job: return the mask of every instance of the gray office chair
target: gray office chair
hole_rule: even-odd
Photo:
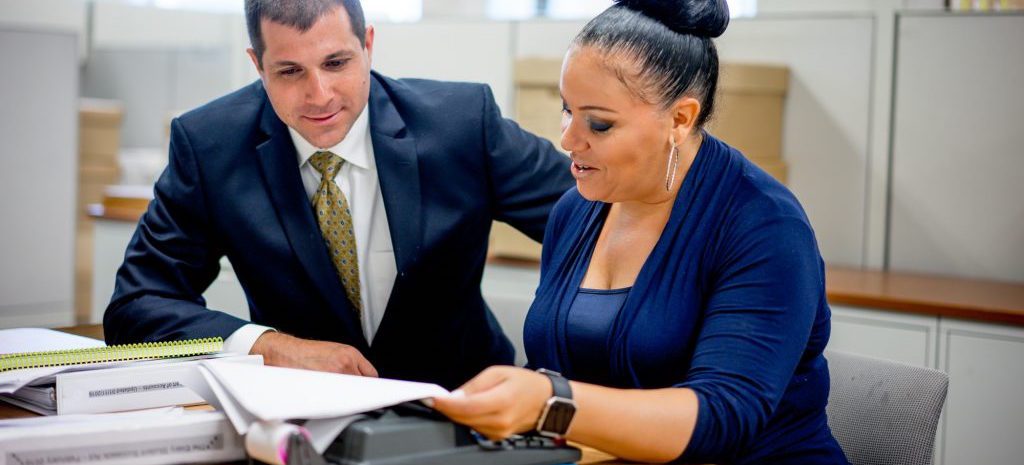
[[[826,351],[831,381],[831,387],[827,409],[829,426],[852,465],[931,465],[938,421],[944,405],[948,386],[948,375],[937,370],[835,351]]]

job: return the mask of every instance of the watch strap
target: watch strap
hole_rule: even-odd
[[[553,396],[565,399],[572,399],[572,394],[571,387],[568,380],[559,373],[554,371],[542,368],[537,370],[538,372],[547,376],[551,382],[553,391]]]

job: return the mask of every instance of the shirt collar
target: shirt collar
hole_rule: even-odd
[[[297,160],[301,168],[317,151],[328,150],[342,157],[345,161],[363,169],[369,168],[370,164],[368,143],[370,139],[368,122],[369,118],[369,106],[367,105],[356,119],[348,133],[339,143],[332,147],[326,148],[318,148],[304,139],[294,128],[288,127],[297,155]]]

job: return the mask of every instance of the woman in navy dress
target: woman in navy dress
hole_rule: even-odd
[[[848,463],[827,425],[828,369],[822,353],[829,338],[830,311],[825,298],[823,264],[811,226],[794,195],[734,149],[701,129],[712,112],[718,77],[718,58],[712,39],[723,33],[729,20],[724,0],[620,1],[586,25],[566,54],[560,84],[564,105],[562,147],[570,152],[577,186],[566,193],[551,214],[544,241],[540,284],[524,325],[524,342],[531,367],[558,371],[568,380],[576,410],[562,436],[626,459],[656,462],[815,464]],[[491,367],[463,386],[464,397],[434,399],[436,409],[494,439],[536,429],[556,383],[554,378],[523,368]]]

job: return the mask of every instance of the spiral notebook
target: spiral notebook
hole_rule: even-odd
[[[161,360],[217,354],[223,350],[223,339],[214,338],[156,343],[147,343],[113,346],[106,346],[102,341],[40,328],[0,329],[0,393],[10,393],[24,386],[52,382],[54,375],[64,372],[100,369],[150,360]]]
[[[176,341],[154,342],[62,350],[4,354],[0,354],[0,373],[12,370],[112,362],[117,362],[193,356],[215,353],[223,350],[223,340],[219,337]]]

